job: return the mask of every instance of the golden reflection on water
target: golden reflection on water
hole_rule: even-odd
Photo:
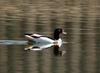
[[[27,0],[29,1],[16,0],[10,1],[12,0],[1,0],[0,3],[0,40],[5,39],[10,39],[23,40],[25,39],[23,35],[25,32],[29,32],[42,34],[46,35],[51,36],[53,31],[56,27],[61,27],[65,29],[65,30],[68,34],[65,36],[63,36],[63,40],[68,42],[68,43],[63,45],[63,46],[67,53],[62,57],[57,57],[53,55],[52,48],[47,49],[39,52],[31,51],[24,51],[25,46],[23,45],[11,45],[13,46],[0,45],[0,73],[99,73],[100,71],[100,59],[99,54],[100,56],[100,49],[99,51],[100,45],[100,5],[98,0],[90,0],[92,1],[84,0],[76,0],[78,1],[72,0],[68,1],[64,0],[60,1],[61,0],[36,0]]]

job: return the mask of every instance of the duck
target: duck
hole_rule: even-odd
[[[28,43],[28,49],[33,50],[42,50],[42,49],[50,47],[54,45],[58,45],[60,48],[62,44],[61,34],[62,35],[67,33],[61,28],[56,28],[53,33],[53,38],[43,35],[38,34],[26,33],[25,34],[25,38],[27,39]],[[33,45],[34,45],[34,46],[33,47]]]

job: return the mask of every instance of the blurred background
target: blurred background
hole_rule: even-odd
[[[60,27],[64,29],[68,34],[64,36],[63,35],[63,40],[69,43],[63,45],[64,49],[66,50],[66,54],[63,56],[54,56],[53,53],[53,48],[51,48],[41,51],[35,52],[37,51],[26,51],[24,50],[25,46],[23,45],[8,45],[10,46],[4,45],[0,45],[0,73],[100,73],[100,0],[0,0],[0,40],[11,39],[21,40],[25,40],[25,39],[23,34],[27,32],[37,33],[47,35],[52,37],[52,33],[55,28]]]

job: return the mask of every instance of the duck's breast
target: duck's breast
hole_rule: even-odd
[[[62,39],[59,39],[58,42],[59,48],[62,44]]]

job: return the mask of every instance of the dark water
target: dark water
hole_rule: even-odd
[[[42,34],[46,35],[51,36],[53,31],[56,27],[62,27],[68,34],[64,36],[63,35],[63,40],[69,42],[69,43],[63,45],[63,46],[67,53],[63,56],[54,56],[53,53],[52,48],[51,48],[41,51],[36,52],[36,51],[24,51],[25,45],[0,45],[0,73],[100,73],[100,1],[98,0],[27,0],[0,0],[0,40],[6,40],[4,39],[15,40],[25,40],[24,36],[22,35],[26,32],[29,32]]]

